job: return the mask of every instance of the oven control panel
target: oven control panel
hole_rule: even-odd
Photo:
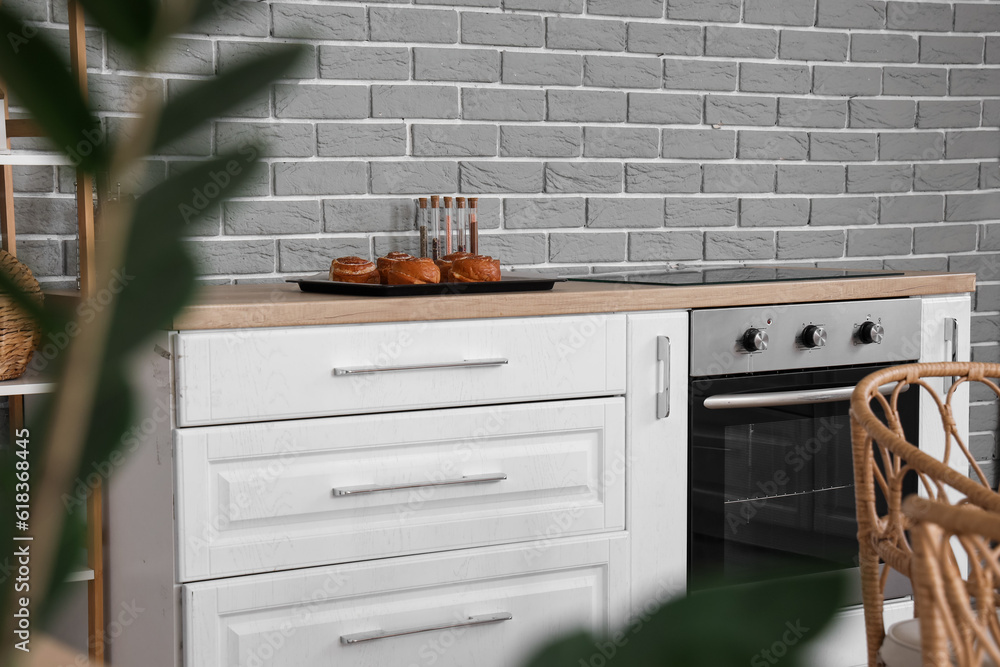
[[[918,359],[921,347],[921,302],[919,298],[907,298],[693,310],[691,316],[691,376],[698,377],[754,372],[878,363],[899,363]]]

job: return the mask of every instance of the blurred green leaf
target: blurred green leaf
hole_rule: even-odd
[[[110,36],[142,57],[151,45],[150,40],[156,19],[157,8],[159,4],[156,0],[78,0],[90,16],[97,20]]]
[[[164,109],[153,150],[166,146],[207,122],[224,113],[235,105],[259,92],[264,86],[279,78],[290,69],[304,53],[302,45],[285,45],[274,51],[241,64],[230,71],[211,80],[198,83],[170,101]]]
[[[595,638],[586,632],[580,631],[560,639],[550,644],[537,653],[525,667],[578,667],[580,659],[593,653],[595,645]]]
[[[69,67],[46,38],[33,27],[26,27],[22,21],[4,5],[0,5],[0,53],[0,77],[29,110],[33,118],[52,141],[77,164],[91,173],[107,163],[106,143],[98,122],[91,113],[69,71]]]
[[[197,220],[239,189],[251,174],[257,150],[252,147],[245,153],[232,153],[201,163],[155,187],[137,201],[131,235],[126,252],[125,266],[118,274],[123,285],[110,334],[109,355],[128,354],[136,345],[157,330],[170,327],[172,317],[187,301],[195,289],[196,268],[182,244],[182,239],[188,224]]]
[[[80,515],[86,506],[86,500],[98,482],[104,486],[115,467],[109,463],[112,452],[120,448],[124,435],[131,425],[134,413],[134,400],[121,364],[103,366],[96,390],[93,415],[89,424],[77,475],[72,488],[66,490],[61,500],[67,512],[48,592],[43,596],[40,612],[43,618],[56,609],[59,598],[58,593],[69,574],[80,566],[79,554],[85,547],[85,515]],[[50,426],[49,416],[54,402],[47,401],[31,430],[31,440],[37,446],[46,440]],[[32,474],[32,479],[39,479],[41,470],[36,468]],[[72,387],[61,385],[59,391],[74,391]],[[40,457],[36,456],[37,468],[41,466]]]
[[[775,665],[790,667],[801,665],[800,655],[809,642],[817,637],[843,603],[847,579],[839,573],[770,580],[758,583],[713,588],[674,600],[610,637],[592,638],[585,646],[576,635],[546,648],[528,663],[528,667],[578,667],[589,664],[629,667],[719,667],[740,666],[761,667]]]

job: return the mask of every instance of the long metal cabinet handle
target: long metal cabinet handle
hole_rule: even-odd
[[[709,397],[704,400],[704,407],[708,409],[721,409],[771,407],[828,403],[850,400],[854,386],[840,388],[807,390],[784,392],[772,392],[752,394],[725,394]],[[880,392],[885,395],[892,393],[897,383],[891,383],[880,388]],[[903,391],[907,391],[909,387],[904,387]]]
[[[338,376],[377,373],[437,369],[462,368],[473,368],[499,366],[507,365],[510,360],[503,358],[496,359],[470,360],[458,362],[453,362],[409,365],[379,367],[375,366],[361,367],[334,368],[334,375]]]
[[[350,645],[369,641],[456,628],[465,628],[502,622],[512,620],[512,614],[504,612],[470,617],[465,621],[461,621],[389,631],[379,630],[340,636],[341,644]]]
[[[454,479],[407,484],[379,485],[365,485],[342,487],[334,487],[332,491],[334,496],[355,495],[385,491],[401,490],[417,488],[460,485],[465,484],[486,483],[503,481],[507,479],[506,473],[497,473],[466,476]]]
[[[958,362],[958,322],[957,318],[950,318],[944,318],[944,341],[949,344],[949,353],[951,362]],[[958,380],[954,376],[945,378],[944,392],[950,391],[951,386]]]
[[[657,359],[661,367],[661,376],[657,379],[663,383],[657,395],[657,418],[662,419],[667,418],[670,413],[670,341],[668,336],[657,336]]]

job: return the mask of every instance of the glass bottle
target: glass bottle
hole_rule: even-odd
[[[445,250],[445,255],[450,255],[453,251],[453,231],[454,223],[453,198],[445,195],[444,200],[443,221],[444,243],[442,244]]]
[[[467,251],[467,233],[468,219],[466,205],[466,201],[464,197],[456,197],[457,215],[456,221],[457,229],[457,241],[456,245],[458,253]]]
[[[440,243],[441,234],[440,229],[440,197],[436,195],[431,196],[431,212],[430,210],[432,228],[431,251],[431,255],[432,259],[436,260],[440,259],[441,255],[440,250],[441,250]]]
[[[420,197],[419,204],[417,222],[419,233],[419,257],[428,257],[428,240],[427,217],[428,213],[427,209],[428,201],[427,197]]]
[[[468,201],[470,210],[469,211],[469,251],[473,254],[478,254],[478,198],[469,198]]]

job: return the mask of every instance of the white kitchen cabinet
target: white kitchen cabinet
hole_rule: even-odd
[[[179,429],[176,434],[177,482],[177,515],[181,581],[537,539],[565,519],[569,520],[559,535],[622,530],[625,522],[624,431],[624,398],[612,398],[453,409],[228,426]]]
[[[636,616],[653,605],[685,591],[687,571],[688,380],[689,315],[685,310],[636,314],[628,316],[627,452],[628,487],[627,522],[630,538],[630,581],[631,615]]]
[[[111,646],[112,662],[162,667],[233,665],[408,665],[413,664],[518,666],[539,644],[582,626],[603,632],[622,626],[628,614],[631,559],[626,520],[626,315],[590,315],[171,333],[155,355],[148,405],[166,408],[136,451],[111,492],[111,606],[135,605],[142,610]],[[343,643],[341,635],[432,628],[390,639]],[[326,576],[347,576],[347,583],[332,593],[322,587]],[[447,653],[434,654],[435,639],[456,640]],[[480,620],[498,614],[511,614],[511,619]]]
[[[492,321],[474,320],[180,333],[174,340],[178,426],[252,422],[295,418],[619,394],[625,390],[624,315],[583,315],[560,317],[514,318]]]
[[[110,489],[110,611],[135,603],[144,611],[110,645],[112,663],[152,667],[375,666],[518,667],[539,644],[577,627],[606,632],[686,589],[687,524],[689,312],[669,311],[171,333],[153,360],[148,414],[160,415]],[[968,350],[968,297],[924,297],[924,330],[913,358],[951,359],[943,317],[957,321],[959,360]],[[838,624],[829,636],[856,636],[856,627]],[[342,641],[411,630],[425,630],[365,641]]]
[[[497,549],[458,550],[446,554],[385,560],[191,584],[184,586],[185,667],[247,667],[255,665],[282,667],[436,665],[446,667],[521,667],[534,651],[553,638],[583,628],[604,634],[624,623],[624,597],[616,593],[625,587],[625,535],[620,533],[612,538],[568,539],[543,547],[520,545]]]
[[[971,300],[967,294],[946,296],[926,297],[922,298],[922,322],[919,351],[921,361],[928,362],[953,361],[970,361]],[[928,393],[921,389],[920,417],[920,448],[939,460],[945,460],[945,441],[942,418],[936,403]],[[960,433],[969,434],[969,382],[957,387],[952,398],[952,412]],[[960,449],[953,444],[949,457],[945,462],[955,469],[965,472],[969,470],[969,465]],[[927,382],[944,401],[951,382],[944,378],[927,378]]]

